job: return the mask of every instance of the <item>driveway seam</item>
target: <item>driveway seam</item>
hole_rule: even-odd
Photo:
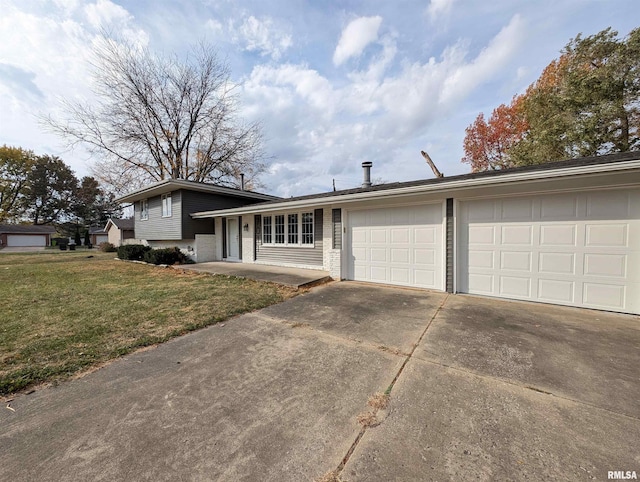
[[[587,402],[568,397],[544,390],[531,385],[517,383],[495,376],[480,374],[472,370],[457,366],[451,365],[416,355],[415,359],[426,363],[472,375],[478,378],[486,380],[496,381],[519,388],[535,392],[541,395],[549,396],[599,410],[615,415],[621,416],[636,421],[640,421],[640,417],[637,417],[609,409]]]
[[[409,355],[399,349],[380,344],[376,344],[363,340],[333,334],[325,331],[319,330],[306,323],[291,322],[283,319],[263,314],[256,311],[253,315],[264,321],[286,325],[292,328],[304,330],[349,346],[366,348],[374,351],[387,353],[399,357],[406,357]]]
[[[394,378],[389,386],[385,391],[385,395],[390,395],[396,383],[403,372],[405,367],[411,359],[415,351],[420,344],[434,320],[444,306],[449,297],[448,292],[429,320],[426,327],[413,345],[409,354],[407,354],[404,361],[398,370]],[[334,477],[334,480],[340,480],[339,477],[347,463],[359,444],[362,438],[368,430],[369,426],[365,425],[361,429],[337,468],[331,473]],[[375,409],[373,413],[374,417],[378,413],[379,409]]]

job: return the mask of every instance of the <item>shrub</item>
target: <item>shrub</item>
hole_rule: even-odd
[[[145,253],[152,249],[148,246],[137,244],[129,244],[127,245],[122,245],[117,248],[117,254],[118,258],[125,260],[132,260],[143,261]]]
[[[105,252],[115,252],[117,251],[116,246],[109,242],[103,242],[99,244],[99,247],[100,251]]]
[[[187,257],[177,246],[172,248],[153,249],[144,253],[144,261],[153,264],[163,264],[170,265],[178,263],[179,264],[183,264],[189,262]]]

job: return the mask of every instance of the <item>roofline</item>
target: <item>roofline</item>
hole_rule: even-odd
[[[286,209],[296,209],[314,206],[320,206],[357,201],[435,192],[458,188],[481,187],[514,182],[523,182],[590,174],[599,174],[632,169],[640,169],[640,156],[634,160],[595,164],[562,168],[550,168],[546,170],[540,170],[520,172],[505,172],[492,176],[468,179],[442,178],[442,180],[434,183],[405,186],[380,190],[367,191],[341,195],[319,197],[279,202],[262,203],[233,209],[206,211],[191,214],[192,218],[197,219],[231,215],[239,215],[257,212],[271,212]]]
[[[125,195],[115,199],[115,202],[122,203],[133,202],[153,196],[166,193],[176,189],[180,189],[229,195],[261,200],[268,201],[280,199],[279,197],[250,191],[209,184],[177,179],[169,179],[160,181],[131,192]]]

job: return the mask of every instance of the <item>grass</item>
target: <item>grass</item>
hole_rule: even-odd
[[[281,301],[295,295],[295,291],[272,284],[231,277],[182,272],[169,268],[161,268],[114,260],[114,253],[86,252],[43,252],[24,254],[0,254],[0,396],[5,396],[44,382],[56,382],[142,347],[152,345],[229,318],[234,315],[258,309]]]

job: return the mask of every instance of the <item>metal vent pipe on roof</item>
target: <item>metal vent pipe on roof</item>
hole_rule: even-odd
[[[371,172],[372,162],[370,161],[364,161],[366,162],[362,162],[362,167],[364,171],[364,180],[362,186],[364,188],[371,187],[372,183],[371,182]]]
[[[242,173],[240,174],[241,182],[241,190],[243,191],[245,190],[245,186],[244,173]]]

